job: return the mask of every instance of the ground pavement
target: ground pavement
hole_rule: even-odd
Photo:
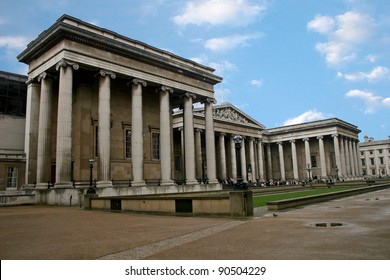
[[[374,192],[296,209],[272,213],[263,208],[256,208],[254,218],[239,219],[216,217],[189,217],[166,215],[155,215],[132,213],[122,213],[84,210],[74,207],[37,206],[0,207],[0,260],[41,259],[160,259],[198,259],[202,260],[213,259],[217,260],[228,259],[260,259],[277,260],[294,259],[298,260],[317,259],[341,260],[346,259],[390,259],[390,189]]]

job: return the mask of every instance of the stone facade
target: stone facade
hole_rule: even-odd
[[[363,175],[370,178],[375,177],[379,178],[384,177],[390,177],[390,135],[388,140],[375,140],[366,136],[365,137],[365,141],[360,143],[359,144],[359,150],[360,154],[359,158],[362,166]]]

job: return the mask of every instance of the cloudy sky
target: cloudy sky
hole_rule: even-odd
[[[223,77],[223,82],[215,87],[215,93],[218,103],[230,102],[269,128],[335,117],[356,125],[361,129],[360,139],[367,135],[378,140],[387,139],[390,134],[390,0],[384,0],[215,0],[113,0],[109,1],[59,0],[17,0],[0,2],[0,70],[27,75],[27,67],[15,59],[28,43],[49,27],[64,13],[97,25],[214,68],[217,75]]]

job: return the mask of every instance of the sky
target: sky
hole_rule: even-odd
[[[215,74],[223,78],[223,82],[215,86],[215,94],[218,104],[229,102],[268,128],[277,127],[330,118],[337,118],[357,126],[362,131],[358,136],[362,142],[365,135],[378,140],[388,139],[390,132],[390,0],[191,0],[97,0],[93,1],[77,0],[1,0],[0,5],[0,70],[27,75],[27,66],[17,61],[17,56],[27,45],[65,13],[69,15],[205,65],[216,69]]]

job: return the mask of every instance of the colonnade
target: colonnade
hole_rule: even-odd
[[[39,107],[39,113],[29,112],[27,118],[28,128],[26,149],[28,161],[26,170],[26,184],[30,184],[36,179],[36,188],[46,188],[50,179],[51,165],[52,135],[51,131],[52,115],[53,81],[54,77],[45,72],[38,77],[39,87],[33,83],[29,83],[28,90],[29,100]],[[55,188],[61,188],[72,187],[71,169],[72,157],[72,117],[73,71],[78,70],[79,65],[62,59],[55,67],[59,74],[58,107],[56,143],[56,167]],[[112,114],[110,103],[111,97],[111,81],[116,78],[116,74],[106,70],[100,70],[96,76],[99,80],[98,107],[98,137],[99,141],[98,150],[99,170],[98,174],[97,187],[112,187],[111,176],[111,158],[110,114]],[[147,82],[134,77],[128,84],[131,88],[132,136],[131,141],[132,163],[132,186],[145,186],[144,171],[144,135],[143,105],[142,101],[143,93],[143,88],[147,86]],[[158,89],[160,104],[160,160],[161,176],[160,185],[173,185],[172,163],[171,114],[170,94],[174,93],[174,89],[161,85]],[[186,184],[196,184],[195,169],[195,149],[193,115],[193,103],[197,96],[192,93],[182,93],[184,112],[184,137]],[[207,140],[207,160],[209,183],[216,183],[216,171],[213,115],[212,110],[214,99],[208,97],[204,102],[206,117],[206,123],[205,132]],[[31,141],[31,135],[37,134],[37,141]],[[36,165],[33,157],[36,153]],[[30,111],[35,109],[30,107]]]

